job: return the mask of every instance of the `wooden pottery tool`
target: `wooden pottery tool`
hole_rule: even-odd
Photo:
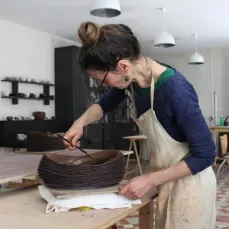
[[[89,156],[89,157],[94,158],[94,157],[81,148],[77,146],[73,146],[73,145],[70,141],[59,134],[57,134],[58,136],[59,137],[63,139],[65,141],[69,143],[72,147],[76,147],[78,149],[82,152]]]

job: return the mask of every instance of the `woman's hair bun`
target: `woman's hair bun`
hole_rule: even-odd
[[[95,23],[91,22],[86,22],[81,24],[78,30],[78,35],[81,40],[84,46],[85,45],[95,45],[97,42],[99,38],[101,30],[99,25]]]

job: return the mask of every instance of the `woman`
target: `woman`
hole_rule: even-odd
[[[215,213],[216,183],[215,176],[211,167],[214,161],[216,153],[215,146],[210,132],[199,107],[197,95],[194,89],[184,76],[175,69],[167,65],[159,63],[146,57],[140,56],[140,49],[138,41],[129,27],[122,25],[105,25],[101,27],[91,22],[82,23],[78,31],[79,36],[83,43],[79,56],[79,63],[93,78],[110,87],[99,102],[89,107],[86,111],[72,126],[64,136],[75,145],[83,133],[83,127],[102,118],[103,114],[113,110],[129,95],[132,102],[131,110],[133,119],[148,139],[147,144],[151,154],[151,163],[154,172],[136,177],[120,190],[120,194],[131,199],[141,198],[153,187],[157,188],[159,196],[156,217],[156,229],[215,229]],[[70,145],[65,142],[66,146],[72,149]]]

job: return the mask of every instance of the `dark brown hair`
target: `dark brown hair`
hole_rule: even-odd
[[[140,53],[140,46],[138,41],[132,31],[128,26],[121,24],[108,24],[100,27],[99,25],[91,22],[86,22],[81,24],[78,30],[78,35],[82,42],[82,46],[80,50],[79,57],[79,63],[82,68],[86,70],[99,70],[103,71],[114,70],[118,61],[122,59],[128,59],[131,61],[135,60],[139,57]]]

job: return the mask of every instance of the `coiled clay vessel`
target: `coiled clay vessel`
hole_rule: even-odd
[[[86,155],[84,156],[73,156],[61,154],[49,153],[45,153],[42,158],[39,164],[38,169],[38,174],[42,181],[48,188],[53,189],[63,190],[76,189],[85,189],[102,188],[118,184],[123,179],[125,172],[125,159],[123,155],[120,151],[116,150],[105,150],[92,153],[95,158],[91,158]]]

